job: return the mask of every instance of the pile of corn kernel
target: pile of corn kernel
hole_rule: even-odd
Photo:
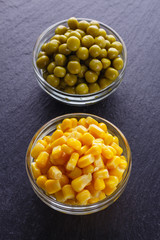
[[[112,194],[121,180],[124,172],[127,166],[127,162],[125,158],[122,154],[123,150],[119,145],[119,141],[117,137],[110,134],[107,130],[107,126],[103,123],[99,123],[94,119],[90,117],[78,119],[74,118],[67,118],[62,121],[62,123],[57,126],[57,130],[55,130],[51,136],[45,136],[42,140],[38,140],[31,152],[31,156],[35,159],[31,164],[32,168],[32,172],[38,186],[44,190],[48,194],[54,196],[56,200],[67,204],[80,205],[92,204],[104,199],[108,195]]]

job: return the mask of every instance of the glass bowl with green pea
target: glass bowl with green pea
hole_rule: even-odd
[[[94,20],[81,18],[76,19],[75,17],[59,22],[49,27],[41,34],[37,40],[33,50],[33,65],[37,80],[42,89],[55,99],[67,104],[77,106],[81,106],[93,104],[107,97],[117,89],[123,78],[125,72],[127,60],[127,51],[123,39],[112,28],[100,22]]]

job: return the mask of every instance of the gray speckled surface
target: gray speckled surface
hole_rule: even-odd
[[[92,0],[85,1],[63,0],[59,1],[7,0],[0,0],[0,7],[0,73],[1,84],[0,91],[0,107],[1,135],[0,140],[1,168],[0,172],[1,194],[1,239],[9,240],[30,239],[77,239],[86,240],[90,239],[125,240],[156,240],[160,239],[159,229],[160,225],[160,195],[159,191],[160,181],[160,156],[159,152],[160,146],[160,56],[160,0],[137,0],[133,1],[129,0],[97,1]],[[26,174],[24,163],[25,154],[30,140],[36,130],[49,120],[64,113],[80,111],[92,113],[106,118],[120,128],[127,138],[131,147],[133,158],[133,165],[130,179],[125,191],[118,201],[107,209],[96,214],[85,216],[71,216],[62,214],[52,210],[39,200],[32,190]],[[82,108],[70,107],[57,102],[41,90],[36,81],[32,65],[32,50],[36,40],[42,31],[55,22],[71,17],[71,16],[91,18],[105,23],[115,29],[125,41],[128,51],[128,63],[124,80],[116,92],[107,99],[95,105]]]

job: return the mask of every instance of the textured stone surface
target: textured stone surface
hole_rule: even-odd
[[[160,16],[159,12],[160,6],[160,0],[136,0],[88,1],[60,0],[37,1],[29,0],[0,0],[0,7],[0,77],[1,81],[0,94],[0,115],[1,127],[0,142],[1,164],[0,176],[1,204],[1,235],[0,239],[11,240],[24,240],[75,239],[86,240],[90,239],[125,240],[156,240],[160,239],[159,229],[160,225],[160,195],[159,191],[160,181],[160,98]],[[39,200],[32,190],[25,171],[24,160],[28,144],[35,131],[52,118],[68,112],[88,112],[104,117],[119,127],[126,136],[130,144],[133,157],[133,167],[129,182],[125,191],[118,201],[104,211],[86,216],[71,216],[62,214],[52,210]],[[56,101],[43,92],[38,85],[33,72],[32,61],[32,50],[36,40],[42,31],[55,22],[71,17],[72,16],[94,18],[111,26],[121,35],[125,42],[128,50],[128,64],[124,80],[116,92],[107,99],[93,106],[81,108],[66,106]]]

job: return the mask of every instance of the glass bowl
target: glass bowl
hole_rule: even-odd
[[[55,99],[67,104],[77,106],[82,106],[86,105],[93,104],[107,97],[117,89],[121,82],[123,78],[125,72],[127,60],[127,51],[124,42],[117,32],[110,27],[100,22],[99,23],[101,28],[105,29],[107,33],[107,34],[111,34],[115,36],[116,40],[122,43],[123,47],[123,50],[121,54],[124,64],[123,68],[119,71],[119,75],[117,79],[111,84],[104,89],[101,90],[95,93],[87,94],[83,95],[73,94],[66,93],[57,89],[53,87],[49,84],[47,82],[43,77],[42,74],[42,70],[38,69],[37,64],[36,66],[36,61],[42,45],[46,42],[48,42],[53,35],[55,30],[58,25],[63,25],[67,26],[67,20],[63,20],[63,21],[57,23],[53,25],[48,28],[41,34],[37,40],[33,50],[33,65],[37,80],[42,89]],[[80,18],[76,20],[81,20],[92,21],[92,19]]]
[[[40,128],[36,133],[32,139],[30,143],[27,151],[25,160],[26,170],[33,189],[37,195],[45,204],[54,209],[61,212],[73,215],[84,215],[93,213],[102,210],[106,208],[117,200],[120,196],[124,190],[127,184],[130,175],[132,162],[131,153],[129,145],[124,135],[118,128],[108,121],[100,117],[94,115],[82,113],[71,113],[73,114],[68,114],[57,117],[53,119]],[[31,150],[35,145],[37,141],[47,135],[51,135],[55,130],[57,125],[62,122],[66,118],[70,118],[74,117],[78,119],[87,117],[91,116],[99,122],[104,122],[107,126],[108,130],[111,134],[116,135],[119,139],[120,146],[123,148],[123,154],[126,158],[128,164],[127,168],[124,173],[122,179],[118,185],[116,190],[109,196],[108,196],[103,200],[93,204],[87,205],[69,205],[59,202],[53,197],[45,194],[45,192],[37,185],[32,173],[31,164],[34,160],[31,156]]]

